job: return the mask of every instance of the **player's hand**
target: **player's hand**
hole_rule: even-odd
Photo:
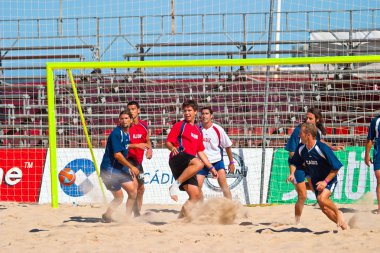
[[[152,148],[147,148],[146,153],[146,157],[147,159],[151,159],[152,158],[152,154],[153,152]]]
[[[179,153],[176,147],[173,147],[171,150],[171,152],[173,155],[174,156],[178,154]]]
[[[317,189],[320,193],[322,191],[327,187],[327,183],[324,181],[320,181],[316,183]]]
[[[137,167],[133,166],[132,167],[131,165],[130,170],[134,177],[135,175],[136,179],[140,173],[139,169]]]
[[[235,170],[235,168],[234,164],[229,164],[228,167],[229,172],[232,174],[234,174]]]
[[[214,179],[217,179],[218,178],[218,174],[215,168],[212,168],[210,171]]]
[[[295,180],[294,174],[291,174],[287,177],[286,182],[286,183],[290,183],[288,182],[294,183],[294,178]]]
[[[373,162],[371,158],[369,158],[371,157],[366,155],[365,158],[365,163],[368,167],[372,166],[370,165],[374,163]]]
[[[338,146],[333,146],[330,148],[334,151],[344,150],[345,147],[341,145],[336,145]]]

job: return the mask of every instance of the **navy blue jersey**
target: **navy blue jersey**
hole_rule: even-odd
[[[301,125],[298,125],[294,130],[287,143],[285,147],[285,151],[286,150],[290,152],[295,152],[296,149],[299,144],[301,143],[299,135],[301,130]],[[318,128],[317,136],[317,140],[320,140],[322,135],[320,130]]]
[[[305,144],[299,144],[294,155],[290,160],[290,164],[296,166],[296,167],[301,166],[304,162],[306,165],[306,169],[310,176],[313,184],[315,184],[319,181],[323,181],[327,177],[331,170],[339,170],[343,165],[338,159],[335,155],[333,151],[325,144],[319,141],[318,140],[312,149],[308,150]],[[332,180],[336,180],[336,176],[335,178]]]
[[[370,125],[368,129],[368,133],[367,140],[369,140],[373,141],[374,145],[374,150],[373,157],[374,162],[378,162],[380,159],[380,116],[379,116],[372,119]]]
[[[120,152],[122,153],[124,157],[127,157],[128,151],[128,146],[130,142],[129,133],[125,133],[121,127],[117,126],[111,133],[108,138],[106,147],[102,162],[100,166],[102,170],[112,170],[113,168],[121,170],[124,166],[116,159],[114,158],[114,154]]]

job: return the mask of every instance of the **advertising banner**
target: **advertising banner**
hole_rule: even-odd
[[[101,202],[103,198],[102,192],[95,171],[95,167],[88,149],[57,149],[57,160],[58,172],[65,168],[70,168],[76,173],[76,180],[74,184],[70,186],[59,185],[59,203],[92,203]],[[228,174],[227,179],[233,198],[244,204],[255,203],[260,203],[260,197],[262,149],[233,149],[233,153],[236,170],[234,174]],[[143,163],[145,186],[144,203],[155,204],[173,204],[177,203],[170,199],[168,188],[174,180],[168,163],[169,151],[165,149],[155,149],[151,160],[144,159]],[[44,203],[50,202],[50,159],[48,153],[46,162],[41,194],[39,202]],[[204,181],[203,191],[205,198],[219,197],[223,196],[216,179],[208,178]],[[270,169],[273,153],[272,149],[268,149],[265,162],[264,183],[263,181],[264,189],[268,189]],[[96,162],[99,167],[104,153],[104,149],[95,149]],[[181,192],[179,199],[179,203],[184,203],[187,199],[186,193]],[[106,195],[107,201],[112,200],[112,196],[106,189]],[[229,162],[225,154],[225,163],[227,168]],[[263,191],[264,199],[267,199],[267,191]]]
[[[335,153],[344,166],[344,167],[339,170],[338,177],[338,183],[333,195],[333,200],[338,203],[351,203],[357,201],[367,193],[372,191],[374,199],[375,197],[376,179],[374,175],[373,167],[367,167],[364,162],[365,147],[346,147],[345,150],[336,152]],[[283,149],[279,149],[274,154],[268,200],[269,203],[295,203],[297,199],[297,194],[292,184],[287,184],[285,181],[289,174],[288,161],[288,152]],[[308,190],[308,202],[315,202],[315,194]]]
[[[40,191],[42,175],[43,171],[46,154],[46,149],[40,148],[42,149],[0,149],[0,200],[3,201],[28,202],[37,202]]]

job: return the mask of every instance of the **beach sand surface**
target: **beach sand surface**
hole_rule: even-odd
[[[189,219],[177,219],[181,205],[143,205],[142,216],[128,219],[124,214],[124,205],[120,207],[114,216],[116,223],[102,223],[100,217],[107,207],[101,204],[83,205],[62,205],[55,209],[47,205],[0,202],[0,252],[16,252],[20,253],[33,252],[158,252],[166,253],[173,252],[277,252],[380,252],[380,215],[374,213],[376,205],[365,203],[338,205],[351,229],[343,231],[327,218],[316,205],[306,205],[299,225],[294,225],[294,205],[277,205],[248,207],[225,199],[212,199],[194,207],[189,214]]]

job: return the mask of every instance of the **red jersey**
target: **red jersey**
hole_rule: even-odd
[[[192,125],[184,121],[180,121],[175,124],[174,125],[169,134],[166,141],[172,143],[176,147],[178,151],[182,151],[190,155],[194,156],[200,151],[204,151],[205,148],[203,144],[203,137],[201,131],[197,125]]]
[[[130,144],[146,143],[148,134],[148,126],[146,122],[144,121],[139,119],[139,120],[138,124],[134,124],[129,128]],[[143,159],[144,155],[144,150],[137,148],[129,148],[127,158],[131,158],[135,160],[140,164],[142,164]]]

